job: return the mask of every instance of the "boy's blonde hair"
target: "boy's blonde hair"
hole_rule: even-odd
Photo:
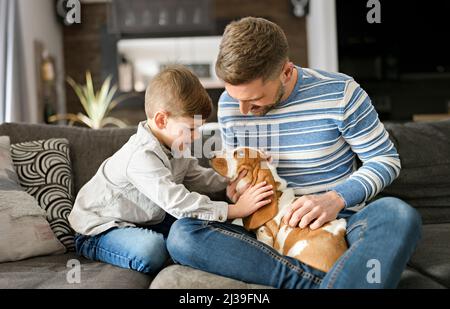
[[[250,17],[246,17],[230,23],[225,29],[221,43],[219,53],[215,67],[217,76],[227,83],[234,85],[243,84],[261,78],[265,81],[274,79],[277,75],[281,73],[282,66],[288,59],[288,41],[282,29],[278,25],[263,18]]]
[[[206,119],[210,116],[212,109],[212,101],[208,94],[201,84],[198,78],[186,67],[179,65],[171,65],[160,72],[151,80],[146,90],[145,99],[145,111],[148,119],[152,118],[157,111],[163,110],[169,113],[169,116],[182,116],[193,117],[196,115],[201,115],[202,119]]]

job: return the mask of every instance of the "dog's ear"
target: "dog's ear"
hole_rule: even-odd
[[[271,203],[260,208],[256,212],[249,216],[243,219],[244,227],[248,230],[254,230],[258,228],[275,217],[278,212],[278,198],[277,194],[275,194],[271,196],[270,195]],[[259,183],[265,180],[269,184],[273,185],[274,190],[276,193],[276,187],[275,182],[271,174],[267,174],[265,170],[259,169],[257,176],[257,181],[254,183]]]
[[[237,190],[239,194],[241,194],[249,187],[247,186],[252,186],[253,176],[251,172],[249,172],[250,168],[250,167],[246,165],[242,165],[238,170],[237,175],[239,175],[243,170],[247,170],[247,173],[245,177],[241,179],[241,181],[237,183],[236,190]],[[241,183],[242,181],[242,185]]]
[[[237,175],[239,175],[243,170],[247,170],[247,171],[249,170],[249,166],[248,166],[244,164],[240,166],[237,171]]]
[[[264,150],[259,150],[260,152],[261,159],[265,160],[269,163],[272,163],[273,162],[273,158],[272,155]]]

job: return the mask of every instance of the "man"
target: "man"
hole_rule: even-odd
[[[220,98],[218,115],[225,147],[243,146],[248,140],[245,133],[251,125],[260,139],[276,137],[278,143],[267,145],[268,151],[277,155],[277,172],[299,196],[284,219],[289,225],[316,229],[337,217],[347,219],[347,238],[349,249],[326,274],[301,263],[296,259],[281,255],[271,248],[255,240],[255,235],[238,226],[225,223],[186,219],[178,220],[172,228],[167,245],[172,258],[178,263],[247,282],[274,286],[280,288],[395,288],[420,237],[421,221],[416,211],[399,199],[393,198],[372,199],[399,175],[400,163],[398,154],[367,95],[350,76],[298,67],[288,60],[288,41],[279,26],[262,18],[248,17],[228,25],[224,33],[216,65],[216,72],[225,83],[226,90]],[[228,187],[227,194],[233,200],[240,198],[234,183]],[[357,169],[356,156],[361,160],[362,166]]]

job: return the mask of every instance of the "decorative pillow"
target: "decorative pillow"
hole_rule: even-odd
[[[20,187],[18,178],[15,170],[13,164],[10,153],[10,140],[8,136],[0,136],[0,190],[24,190]]]
[[[70,226],[67,218],[72,208],[73,202],[73,185],[69,152],[69,143],[67,139],[61,138],[51,138],[53,139],[25,142],[19,143],[11,145],[11,157],[16,168],[20,184],[24,189],[36,199],[41,208],[46,211],[47,219],[51,228],[56,236],[70,252],[74,250],[74,233]]]
[[[16,261],[35,256],[65,253],[66,249],[55,236],[46,219],[46,212],[40,208],[35,199],[30,195],[24,191],[6,190],[0,190],[0,262]]]

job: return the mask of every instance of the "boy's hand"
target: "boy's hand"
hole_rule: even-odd
[[[228,210],[228,219],[242,218],[247,216],[253,213],[260,208],[270,203],[271,203],[271,199],[265,199],[274,194],[273,190],[272,185],[266,185],[265,181],[257,184],[249,188],[241,195],[239,199],[235,205],[229,205]]]
[[[340,211],[345,207],[345,201],[334,191],[330,191],[326,193],[315,195],[305,195],[299,198],[292,203],[290,209],[283,218],[283,222],[293,227],[299,226],[300,228],[304,228],[310,225],[311,230],[318,229],[326,223],[335,219]]]
[[[241,192],[236,191],[236,187],[240,180],[244,178],[246,176],[247,172],[247,170],[244,170],[238,175],[237,179],[232,182],[229,183],[226,189],[226,194],[228,198],[232,203],[236,203],[239,199],[240,196],[242,192]],[[250,185],[248,183],[243,189],[242,191],[243,191],[247,190]]]

